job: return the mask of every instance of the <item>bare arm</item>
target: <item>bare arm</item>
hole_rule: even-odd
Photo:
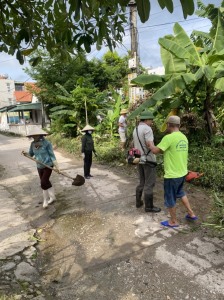
[[[153,154],[157,154],[162,153],[164,152],[159,148],[155,146],[153,142],[149,141],[151,142],[147,142],[147,145]]]

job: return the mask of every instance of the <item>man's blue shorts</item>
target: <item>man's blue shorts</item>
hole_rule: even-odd
[[[164,195],[165,205],[167,208],[171,208],[175,206],[176,204],[176,199],[179,198],[183,198],[181,197],[185,196],[185,191],[184,193],[183,187],[185,179],[185,176],[178,178],[164,178]]]

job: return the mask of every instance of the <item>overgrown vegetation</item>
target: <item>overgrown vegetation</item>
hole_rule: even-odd
[[[0,300],[14,300],[17,299],[13,296],[1,295],[0,293]]]
[[[210,215],[207,219],[207,222],[203,225],[217,231],[221,233],[223,237],[224,229],[224,194],[221,194],[219,195],[215,193],[214,195],[214,199]]]
[[[112,165],[117,165],[125,162],[125,154],[121,152],[120,148],[119,147],[119,139],[114,138],[109,140],[107,136],[103,138],[96,134],[97,135],[94,135],[95,144],[95,148],[98,156],[94,158],[99,162],[104,164],[105,163]],[[75,138],[70,138],[63,137],[59,134],[53,134],[48,137],[49,141],[50,139],[54,145],[54,146],[59,147],[71,154],[73,154],[77,157],[81,157],[81,134],[79,137]]]

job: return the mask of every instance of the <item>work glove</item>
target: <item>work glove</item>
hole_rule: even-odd
[[[59,168],[58,162],[56,160],[54,161],[53,162],[53,167],[58,173],[60,171]]]
[[[94,154],[96,158],[98,155],[95,151]]]
[[[85,157],[85,153],[82,153],[81,155],[84,160]]]

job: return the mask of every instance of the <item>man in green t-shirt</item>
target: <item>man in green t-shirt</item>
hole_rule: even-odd
[[[180,125],[180,118],[177,116],[170,116],[167,121],[167,130],[168,134],[164,136],[160,143],[155,147],[152,142],[150,146],[151,151],[155,154],[162,153],[164,154],[164,195],[165,205],[168,209],[170,214],[171,219],[161,222],[161,225],[169,227],[177,227],[179,226],[176,215],[176,199],[179,198],[181,199],[188,212],[185,219],[192,220],[196,220],[197,218],[192,210],[188,199],[183,189],[185,178],[188,172],[187,168],[188,152],[188,141],[186,136],[179,131]]]

